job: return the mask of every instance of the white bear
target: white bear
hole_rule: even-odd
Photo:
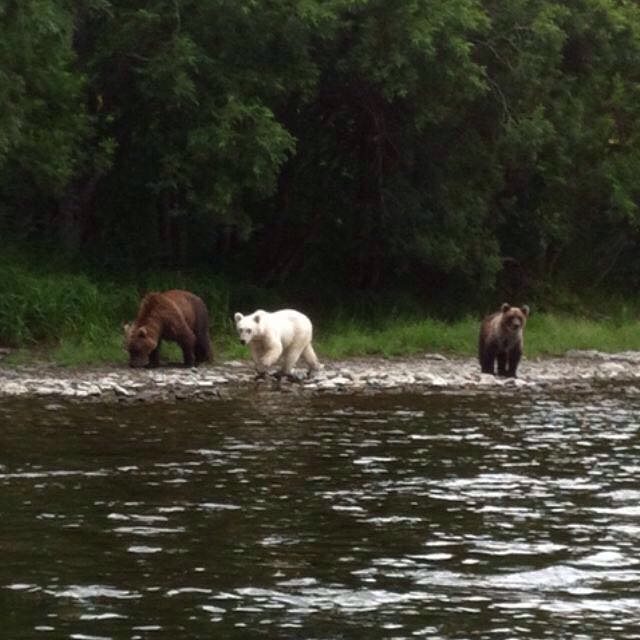
[[[293,309],[286,309],[270,312],[259,309],[247,317],[238,312],[233,316],[241,343],[249,345],[257,373],[257,378],[265,378],[268,369],[282,358],[282,366],[276,375],[279,379],[284,375],[290,380],[298,380],[291,372],[301,355],[308,366],[309,378],[319,367],[319,363],[311,343],[313,330],[312,323],[307,316]]]

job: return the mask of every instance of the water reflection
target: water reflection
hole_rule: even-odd
[[[305,398],[269,393],[234,401],[135,406],[55,404],[0,400],[3,440],[0,474],[0,546],[5,561],[0,569],[1,609],[5,637],[134,638],[430,638],[638,638],[640,564],[638,396],[614,387],[588,395],[410,396]]]

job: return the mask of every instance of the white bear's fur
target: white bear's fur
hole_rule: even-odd
[[[249,345],[259,378],[267,374],[268,369],[281,360],[281,367],[277,375],[285,375],[290,379],[294,378],[292,371],[300,356],[307,363],[309,376],[319,368],[319,363],[311,344],[313,331],[312,323],[307,316],[293,309],[285,309],[272,312],[258,310],[246,316],[238,312],[233,316],[241,343]]]

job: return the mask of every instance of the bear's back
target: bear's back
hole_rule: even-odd
[[[282,309],[269,314],[269,321],[270,329],[278,333],[283,342],[288,343],[301,339],[306,340],[310,338],[312,333],[312,325],[310,320],[305,314],[293,309]]]
[[[192,292],[176,289],[163,292],[150,292],[142,299],[136,323],[139,327],[153,320],[165,323],[185,322],[192,327],[207,323],[207,310],[202,300]]]

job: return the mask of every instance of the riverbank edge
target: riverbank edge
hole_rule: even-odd
[[[366,357],[327,361],[315,376],[297,383],[271,378],[265,381],[256,381],[250,361],[231,360],[215,365],[187,369],[177,366],[165,366],[155,369],[134,370],[124,366],[100,366],[62,367],[44,363],[15,366],[0,363],[0,397],[55,398],[77,401],[120,402],[170,402],[190,400],[220,400],[247,397],[263,393],[283,393],[313,396],[323,394],[436,393],[513,393],[519,391],[586,391],[604,383],[624,384],[630,392],[640,392],[640,351],[612,353],[576,350],[568,352],[563,357],[542,357],[522,360],[518,378],[504,379],[480,373],[476,358],[428,353],[407,357]]]

